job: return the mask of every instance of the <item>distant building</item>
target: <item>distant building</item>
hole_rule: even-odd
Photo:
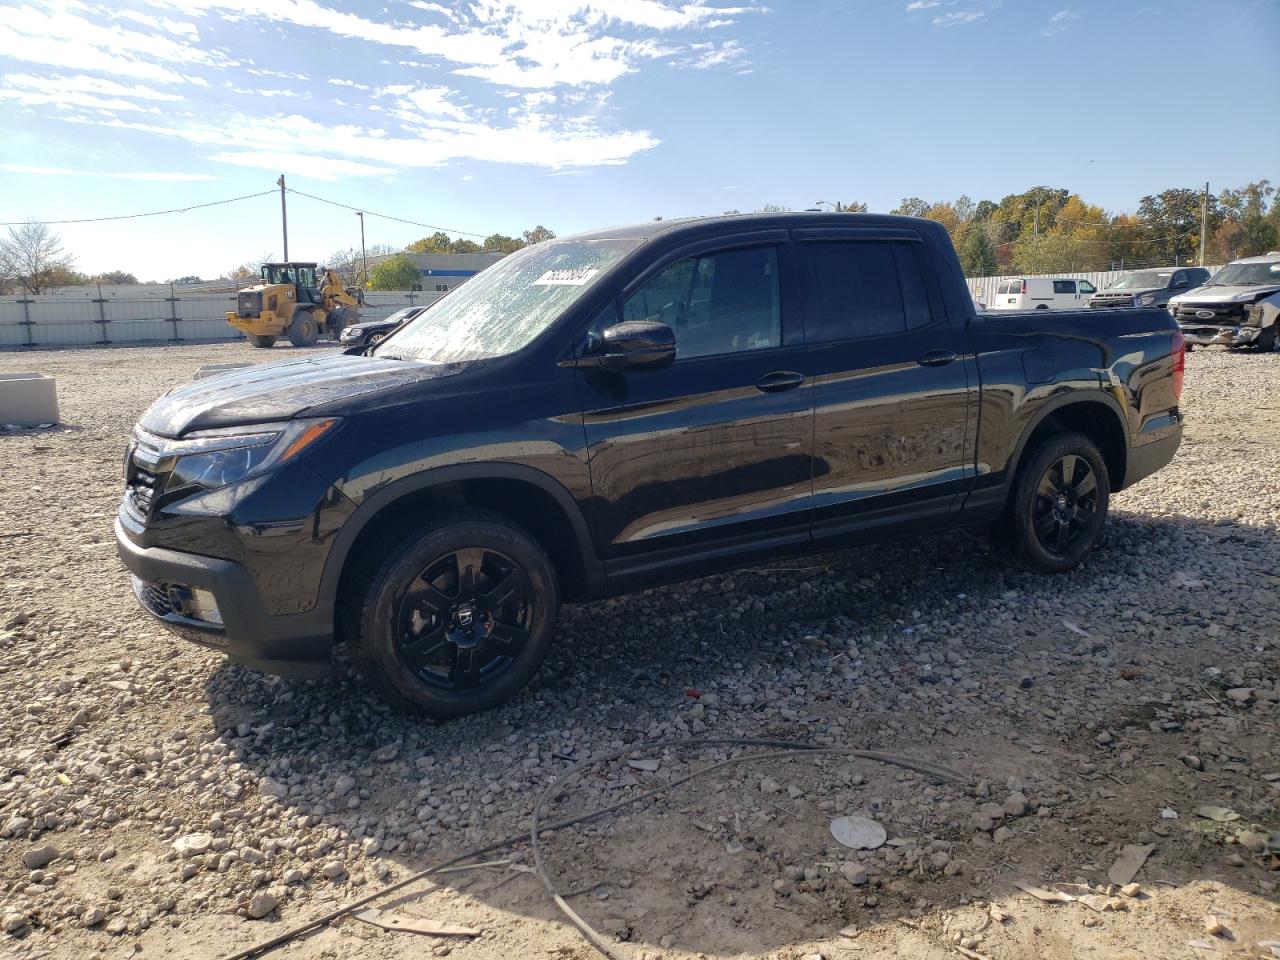
[[[418,267],[421,279],[419,289],[425,292],[445,293],[503,258],[505,254],[497,252],[465,254],[410,253],[409,255]]]

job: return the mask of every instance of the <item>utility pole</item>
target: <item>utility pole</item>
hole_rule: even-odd
[[[289,262],[287,223],[286,192],[285,177],[282,173],[277,182],[280,188],[282,215],[283,245],[283,257],[284,261]]]
[[[368,282],[367,255],[365,245],[364,212],[358,210],[356,214],[360,219],[363,269],[363,279],[362,286],[367,288]]]
[[[1207,239],[1207,222],[1209,183],[1206,181],[1202,203],[1202,217],[1201,232],[1198,265],[1203,267],[1204,263],[1204,255]]]

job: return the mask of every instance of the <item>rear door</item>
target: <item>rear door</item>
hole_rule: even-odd
[[[753,549],[762,552],[808,541],[812,444],[812,391],[807,378],[790,244],[785,231],[770,231],[672,252],[635,280],[592,326],[595,335],[619,319],[665,322],[675,333],[678,359],[664,370],[619,372],[590,368],[579,371],[593,490],[593,518],[597,548],[615,588],[625,588],[662,569],[668,577],[683,569]]]
[[[963,319],[947,316],[928,247],[913,230],[796,230],[798,267],[804,295],[805,333],[814,394],[814,532],[816,539],[876,527],[937,526],[957,508],[974,475],[976,414],[976,365]]]

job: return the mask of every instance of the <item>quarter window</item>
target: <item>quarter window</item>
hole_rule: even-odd
[[[675,335],[678,360],[773,347],[781,344],[781,313],[777,250],[773,247],[759,247],[678,260],[650,279],[623,304],[622,320],[659,322],[670,326]]]
[[[900,334],[929,325],[932,321],[925,282],[915,244],[852,241],[807,243],[802,246],[808,273],[809,292],[806,309],[806,342],[817,343]]]

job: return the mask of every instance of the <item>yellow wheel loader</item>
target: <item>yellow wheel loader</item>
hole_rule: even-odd
[[[270,348],[282,335],[297,347],[313,345],[323,334],[336,338],[344,326],[359,320],[358,306],[362,301],[359,289],[344,289],[335,273],[311,263],[290,262],[263,264],[260,281],[238,293],[236,311],[226,313],[227,323],[246,334],[253,347]]]

